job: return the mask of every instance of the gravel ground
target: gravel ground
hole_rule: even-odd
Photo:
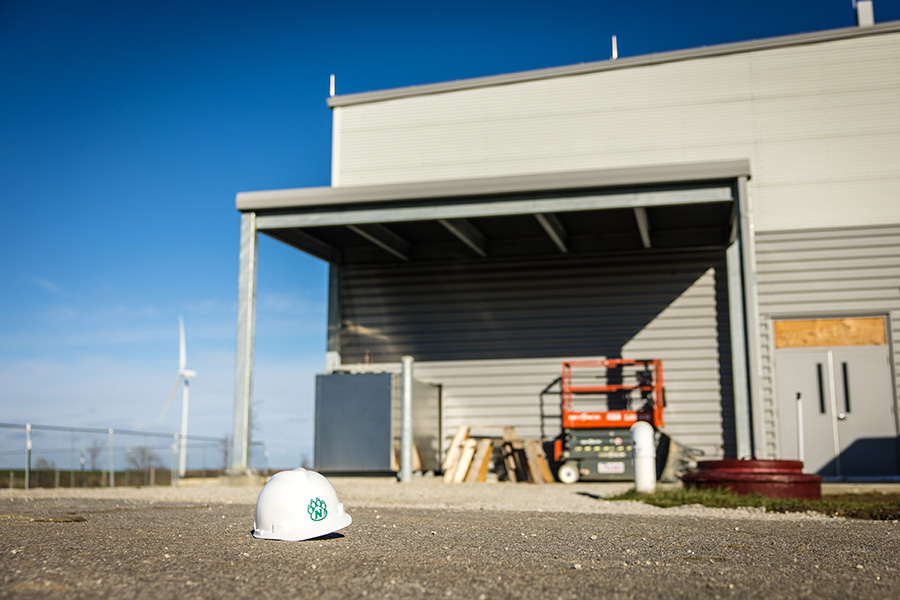
[[[664,509],[633,502],[608,502],[600,499],[628,488],[628,484],[533,485],[501,483],[449,486],[435,479],[420,479],[406,485],[379,478],[331,479],[353,520],[351,526],[329,537],[303,542],[256,541],[250,534],[259,486],[239,488],[214,485],[178,488],[0,491],[0,598],[56,597],[187,598],[245,597],[406,598],[696,598],[845,597],[900,598],[900,526],[893,522],[850,521],[813,514],[769,514],[758,511],[684,507]]]

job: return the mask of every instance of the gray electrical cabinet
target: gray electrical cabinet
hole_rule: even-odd
[[[402,379],[398,373],[354,373],[336,372],[316,376],[314,462],[316,471],[331,473],[384,473],[398,471],[401,428]],[[414,381],[413,394],[413,406],[414,470],[435,471],[440,468],[440,441],[441,437],[440,386]]]

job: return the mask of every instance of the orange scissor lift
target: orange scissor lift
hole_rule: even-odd
[[[559,481],[573,483],[579,480],[631,480],[634,476],[630,427],[639,420],[649,422],[658,432],[663,427],[664,397],[662,362],[657,359],[566,360],[562,366],[561,389],[562,434],[554,443],[554,458],[561,463],[558,472]],[[594,410],[576,410],[577,404],[590,405]],[[626,378],[634,377],[633,383],[626,383]]]

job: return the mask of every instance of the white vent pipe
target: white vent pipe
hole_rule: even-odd
[[[635,491],[640,492],[651,493],[655,491],[656,479],[656,457],[655,434],[654,428],[648,423],[644,421],[639,421],[630,428],[633,442],[633,450],[635,470]]]
[[[874,25],[874,9],[872,0],[856,0],[855,5],[856,9],[857,25],[860,27],[866,27]]]

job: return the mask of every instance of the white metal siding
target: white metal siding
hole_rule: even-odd
[[[899,339],[897,319],[900,315],[900,226],[873,227],[762,233],[756,236],[759,302],[763,333],[763,397],[766,426],[766,456],[777,456],[776,438],[777,416],[776,412],[771,323],[776,318],[866,315],[885,315],[890,317],[894,372],[898,372]]]
[[[691,253],[647,258],[563,259],[516,263],[478,263],[440,267],[346,268],[342,270],[342,357],[349,366],[367,360],[375,365],[396,362],[401,354],[411,354],[417,358],[415,378],[443,385],[443,429],[448,436],[460,425],[516,426],[521,436],[536,437],[540,434],[539,393],[559,375],[563,358],[615,356],[663,359],[667,396],[666,431],[682,443],[697,446],[713,457],[734,451],[733,407],[724,256],[720,253]],[[558,414],[558,396],[548,396],[548,413]],[[547,436],[558,434],[558,420],[547,421]]]
[[[894,33],[560,77],[341,107],[335,123],[336,185],[362,185],[750,158],[753,173],[752,190],[758,231],[900,222],[900,93],[900,34]]]

